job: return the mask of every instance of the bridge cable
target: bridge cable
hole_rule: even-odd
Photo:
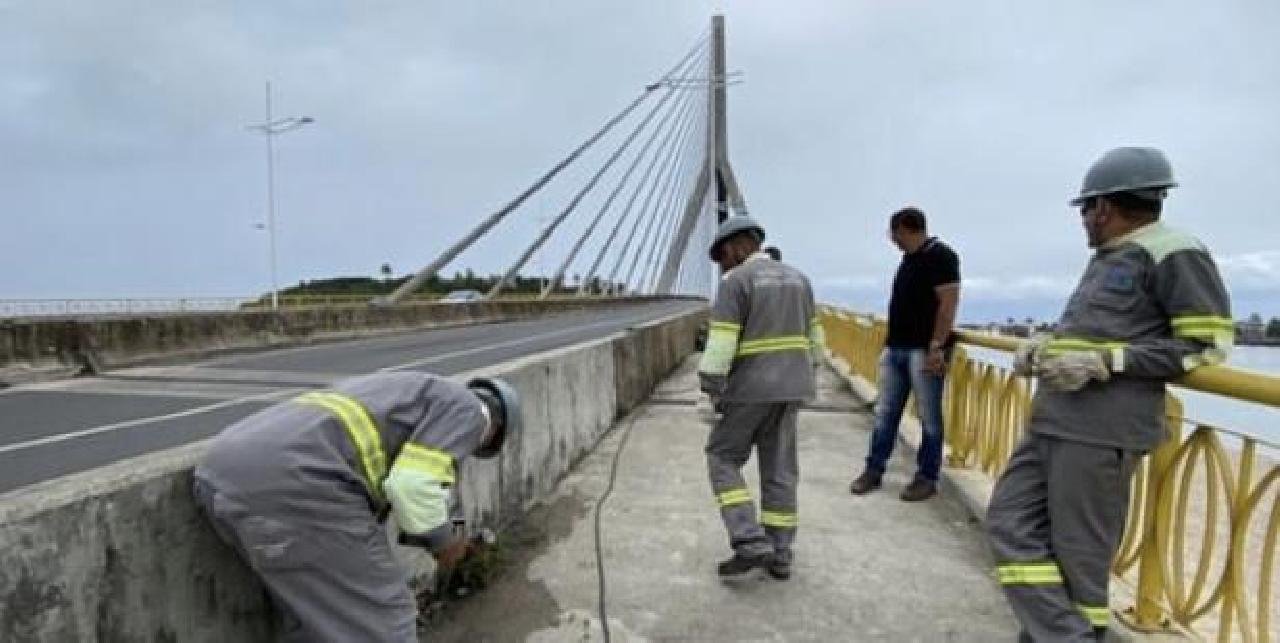
[[[655,266],[653,283],[646,285],[647,289],[656,293],[661,283],[661,275],[674,260],[678,275],[681,271],[687,274],[686,265],[691,260],[700,265],[706,262],[699,261],[701,253],[701,244],[697,239],[697,226],[688,232],[690,239],[683,240],[683,257],[673,257],[679,231],[684,212],[702,166],[709,162],[712,157],[705,153],[699,156],[691,156],[692,161],[690,170],[685,174],[676,194],[680,199],[671,203],[676,210],[676,221],[662,243],[662,263]],[[709,103],[705,103],[699,118],[700,127],[693,141],[694,148],[700,145],[707,135]],[[702,224],[702,219],[698,218],[697,223]],[[695,241],[690,249],[690,240]],[[684,292],[677,285],[677,291]]]
[[[592,191],[599,181],[613,166],[660,111],[663,106],[676,94],[676,89],[671,87],[627,136],[580,190],[576,193],[565,208],[547,226],[493,287],[487,296],[491,298],[496,296],[506,287],[519,271],[574,211],[585,196]]]
[[[410,294],[424,282],[473,244],[574,161],[629,115],[662,85],[660,81],[646,87],[638,97],[608,121],[595,133],[506,205],[488,217],[461,239],[385,298],[374,300],[382,303],[393,303]],[[670,77],[703,49],[707,41],[705,35],[681,60],[662,77]]]
[[[681,135],[676,144],[671,148],[667,161],[661,169],[646,198],[645,204],[640,211],[640,217],[644,217],[643,233],[636,239],[635,253],[619,257],[614,269],[615,274],[611,274],[611,281],[617,281],[631,288],[636,264],[648,241],[654,222],[658,214],[658,208],[649,206],[659,203],[662,198],[669,193],[669,185],[679,160],[687,146],[687,140],[697,119],[691,117],[683,125]],[[621,265],[626,262],[627,256],[631,259],[624,277],[619,280],[614,275],[621,274]],[[636,225],[631,232],[633,238],[639,230],[642,220],[637,217]],[[656,195],[659,201],[653,200]]]
[[[710,214],[707,210],[704,199],[704,206],[699,215],[699,222],[692,232],[695,242],[691,247],[686,249],[686,255],[680,266],[681,292],[690,292],[707,296],[711,296],[713,273],[712,264],[703,253],[709,247],[714,234],[710,229]]]
[[[669,168],[664,184],[659,204],[652,212],[647,223],[637,254],[633,257],[624,282],[631,286],[638,262],[648,244],[656,241],[656,235],[654,235],[655,225],[665,214],[665,204],[670,200],[675,181],[678,176],[680,167],[684,166],[689,147],[687,137],[678,148],[676,158]],[[638,285],[634,290],[639,290]]]
[[[649,286],[651,270],[656,272],[656,260],[664,243],[674,232],[673,218],[681,200],[681,196],[689,180],[688,171],[691,164],[688,159],[691,158],[700,136],[703,131],[703,127],[697,127],[689,142],[686,146],[685,151],[690,154],[676,167],[677,177],[676,185],[666,195],[666,204],[659,207],[659,211],[664,212],[655,232],[655,242],[651,249],[638,282],[638,291],[647,293],[651,290]]]
[[[680,180],[669,201],[667,224],[659,233],[658,242],[655,246],[656,253],[650,257],[650,263],[642,281],[645,292],[652,292],[656,290],[660,267],[665,264],[665,260],[672,252],[672,244],[678,228],[679,216],[683,211],[685,201],[692,182],[695,178],[694,174],[701,162],[696,156],[697,141],[705,134],[706,119],[702,119],[696,135],[691,139],[689,159],[681,172]],[[684,265],[686,257],[681,259],[680,266]]]
[[[606,253],[616,238],[622,226],[629,217],[637,197],[662,152],[668,144],[685,112],[696,95],[682,91],[678,100],[673,103],[642,148],[635,154],[630,165],[602,204],[597,213],[559,267],[552,281],[552,287],[558,287],[568,269],[611,208],[618,202],[618,198],[630,183],[641,163],[648,157],[650,162],[643,175],[635,184],[631,195],[609,234],[599,248],[595,259],[577,287],[577,295],[582,297],[590,286]],[[545,297],[552,291],[550,286],[541,296]],[[654,142],[658,142],[657,149],[653,148]],[[649,157],[651,149],[655,152]]]
[[[629,218],[638,197],[647,183],[660,158],[665,154],[676,135],[693,104],[690,95],[686,94],[684,104],[681,115],[677,117],[677,126],[669,128],[658,148],[654,153],[643,175],[636,184],[632,193],[617,222],[599,251],[591,267],[579,288],[579,295],[584,295],[586,286],[597,273],[602,262],[624,224]]]
[[[648,210],[658,187],[663,181],[663,175],[669,167],[678,150],[683,144],[685,135],[691,124],[691,119],[687,116],[693,112],[688,112],[679,125],[677,135],[670,146],[664,152],[667,158],[658,169],[658,174],[653,182],[649,184],[649,190],[645,197],[644,205],[638,211],[627,238],[615,261],[608,280],[610,284],[617,284],[617,276],[631,246],[632,242],[645,214]]]
[[[709,240],[705,236],[706,222],[700,218],[698,223],[692,231],[692,242],[686,250],[686,256],[679,264],[676,281],[678,292],[703,295],[707,294],[702,285],[705,281],[710,264],[701,253],[705,248],[709,247]],[[704,209],[699,215],[704,217],[706,213]]]
[[[639,263],[640,269],[635,282],[635,292],[642,293],[647,293],[648,276],[661,241],[662,234],[670,224],[672,209],[669,205],[676,200],[677,185],[680,181],[681,175],[681,166],[688,165],[683,157],[674,168],[668,182],[668,187],[664,192],[654,213],[651,241],[645,246],[644,259]],[[646,235],[646,241],[651,238]]]
[[[633,175],[653,144],[667,129],[672,117],[676,115],[689,98],[690,93],[682,92],[680,98],[670,106],[641,148],[635,155],[631,163],[601,206],[593,219],[575,243],[566,257],[557,269],[552,279],[540,295],[543,299],[561,285],[564,276],[587,240],[593,235],[597,227]],[[672,86],[668,91],[673,92],[678,90]]]
[[[654,235],[654,241],[650,248],[637,282],[637,288],[640,292],[649,293],[651,277],[656,276],[657,268],[657,261],[664,243],[674,234],[678,208],[674,205],[680,201],[680,194],[688,180],[687,172],[683,170],[678,170],[676,183],[671,190],[665,206],[660,209],[662,213]],[[690,164],[686,160],[682,165],[687,169]]]

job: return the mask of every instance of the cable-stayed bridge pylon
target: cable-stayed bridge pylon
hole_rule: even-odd
[[[539,295],[544,298],[554,295],[693,294],[709,296],[714,290],[718,274],[704,253],[717,225],[732,212],[746,214],[746,204],[728,158],[726,135],[726,88],[733,80],[726,71],[723,15],[712,17],[710,29],[670,68],[588,138],[512,200],[487,217],[379,303],[395,303],[415,291],[510,216],[519,214],[529,200],[605,140],[621,139],[503,272],[486,295],[494,298],[512,286],[533,259],[551,248],[547,243],[571,228],[565,224],[580,218],[581,228],[570,243],[562,236],[563,251]],[[570,273],[576,277],[572,289],[563,282]],[[596,208],[580,207],[596,198]]]

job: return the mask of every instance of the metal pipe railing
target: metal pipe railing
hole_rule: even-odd
[[[1134,586],[1134,603],[1120,617],[1139,630],[1158,630],[1177,625],[1221,641],[1269,642],[1278,639],[1271,626],[1280,616],[1280,602],[1274,599],[1280,526],[1280,465],[1274,458],[1280,446],[1252,433],[1224,429],[1186,419],[1182,402],[1171,393],[1166,409],[1169,438],[1143,461],[1135,475],[1127,525],[1112,571],[1115,576]],[[993,477],[1000,475],[1030,416],[1033,382],[1000,366],[969,358],[965,345],[1010,352],[1021,343],[1017,338],[962,330],[950,365],[944,402],[949,467],[978,469]],[[886,333],[884,320],[824,305],[821,316],[830,351],[847,362],[854,373],[874,384]],[[1177,381],[1176,385],[1229,399],[1280,408],[1280,377],[1232,367],[1205,365]],[[1226,440],[1239,440],[1238,450],[1227,448]]]

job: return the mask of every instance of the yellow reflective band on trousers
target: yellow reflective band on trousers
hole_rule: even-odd
[[[761,524],[768,527],[783,528],[796,528],[798,524],[798,518],[796,512],[777,511],[765,510],[761,512]]]
[[[356,398],[333,392],[310,392],[296,398],[296,402],[320,407],[331,413],[343,427],[357,454],[367,488],[378,505],[386,503],[381,489],[382,483],[387,474],[387,465],[380,435],[375,424],[362,404]]]
[[[1106,606],[1096,606],[1081,604],[1076,604],[1077,609],[1090,623],[1094,628],[1103,628],[1109,626],[1110,618],[1110,609]]]
[[[997,566],[997,572],[1000,585],[1050,585],[1063,584],[1063,578],[1056,562],[1046,561],[1044,562],[1016,563],[1001,564]]]
[[[1083,338],[1065,337],[1051,339],[1045,346],[1044,353],[1049,356],[1060,355],[1067,352],[1080,351],[1110,351],[1117,348],[1123,348],[1127,346],[1127,342],[1117,341],[1095,340]]]
[[[724,491],[717,494],[717,498],[720,506],[725,507],[748,503],[752,502],[752,498],[748,489],[742,487]]]
[[[808,351],[811,345],[809,337],[801,335],[787,335],[743,341],[738,347],[737,356],[746,356],[772,352],[795,350]]]
[[[413,442],[406,442],[395,462],[394,467],[405,468],[426,474],[436,481],[453,484],[456,480],[453,457],[445,451]]]
[[[700,372],[712,375],[727,375],[731,368],[734,355],[738,347],[738,341],[741,331],[741,325],[729,322],[718,322],[714,321],[709,323],[708,337],[699,368]]]
[[[1211,315],[1182,315],[1173,317],[1171,321],[1174,335],[1178,337],[1196,339],[1220,348],[1229,347],[1234,341],[1235,326],[1234,321],[1226,317]]]

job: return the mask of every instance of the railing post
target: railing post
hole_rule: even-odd
[[[1143,631],[1153,631],[1165,628],[1168,622],[1161,604],[1166,592],[1163,566],[1157,541],[1157,532],[1162,529],[1169,529],[1171,525],[1159,523],[1160,517],[1168,517],[1158,510],[1163,499],[1163,483],[1170,474],[1174,458],[1182,443],[1183,403],[1176,397],[1168,393],[1166,400],[1167,439],[1152,452],[1148,469],[1147,494],[1143,517],[1141,548],[1136,604],[1129,611],[1133,628]]]
[[[944,440],[948,449],[946,461],[948,467],[961,468],[966,467],[967,451],[961,448],[960,427],[965,426],[961,419],[961,396],[967,393],[962,373],[968,366],[968,356],[963,347],[958,345],[953,349],[951,362],[947,365],[947,373],[944,382],[944,427],[952,427],[944,433]]]

